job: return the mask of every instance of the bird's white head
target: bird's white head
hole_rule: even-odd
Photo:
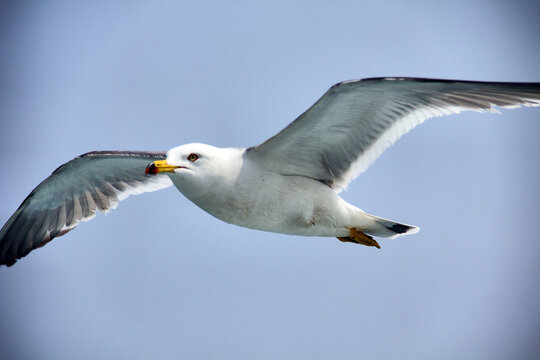
[[[204,144],[197,143],[193,143],[176,147],[168,151],[166,160],[161,160],[155,161],[148,165],[146,172],[148,174],[154,174],[164,173],[168,175],[178,189],[187,195],[189,193],[193,194],[205,192],[224,182],[234,181],[239,173],[242,166],[242,157],[243,149],[235,148],[219,148]]]

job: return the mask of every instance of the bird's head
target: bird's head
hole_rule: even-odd
[[[217,182],[221,182],[235,179],[242,165],[242,149],[232,148],[219,148],[204,144],[196,143],[179,146],[168,151],[166,160],[158,160],[149,164],[146,169],[146,174],[156,175],[161,173],[169,175],[174,184],[183,192],[189,188],[202,190],[210,188]]]

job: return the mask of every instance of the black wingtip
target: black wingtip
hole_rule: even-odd
[[[14,265],[17,261],[16,259],[8,259],[10,260],[6,260],[5,265],[8,267],[10,267]]]
[[[12,258],[5,258],[0,260],[0,267],[5,266],[10,267],[14,265],[17,261],[19,259],[15,258],[11,257]]]

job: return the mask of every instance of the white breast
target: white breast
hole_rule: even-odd
[[[195,196],[185,195],[201,208],[216,217],[226,222],[249,228],[267,231],[299,235],[322,236],[334,236],[336,227],[343,228],[343,224],[348,223],[350,217],[342,201],[332,189],[319,181],[299,176],[284,176],[258,168],[252,164],[246,163],[243,167],[236,178],[217,182],[206,191]]]

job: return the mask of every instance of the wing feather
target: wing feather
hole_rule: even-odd
[[[87,221],[95,217],[96,211],[107,212],[117,207],[118,203],[130,195],[157,190],[173,185],[167,175],[149,176],[145,175],[145,169],[149,162],[166,158],[166,153],[148,152],[119,151],[109,152],[99,151],[84,154],[62,165],[32,191],[6,223],[0,231],[0,265],[11,265],[34,249],[44,245],[56,237],[63,235],[77,226],[80,221]]]
[[[540,83],[518,83],[482,82],[412,78],[372,78],[344,82],[334,85],[310,108],[275,136],[246,152],[245,157],[270,170],[286,175],[301,175],[325,182],[338,191],[346,187],[349,182],[369,167],[383,152],[403,135],[429,118],[458,113],[468,110],[498,112],[494,106],[505,108],[540,105]]]

